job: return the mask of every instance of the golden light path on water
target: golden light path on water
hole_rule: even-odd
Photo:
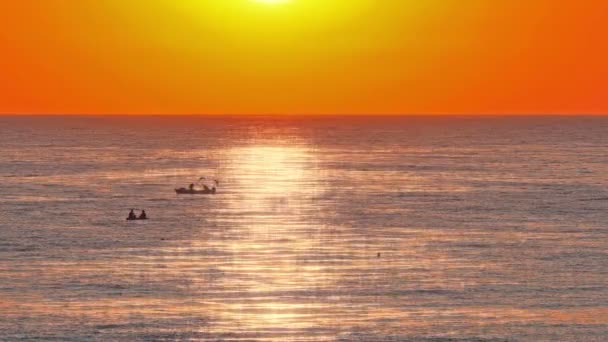
[[[313,156],[306,146],[292,146],[274,143],[275,145],[250,146],[233,149],[228,154],[227,163],[228,175],[232,172],[239,176],[236,186],[240,189],[241,197],[228,203],[231,211],[247,213],[248,219],[239,223],[242,236],[246,238],[246,242],[239,240],[227,246],[235,261],[228,271],[237,275],[239,284],[235,284],[233,279],[228,280],[232,286],[237,286],[240,292],[253,300],[249,303],[238,302],[228,306],[222,306],[217,313],[230,325],[235,324],[240,325],[246,331],[257,331],[280,327],[304,328],[300,325],[311,325],[301,318],[303,310],[319,304],[315,303],[302,304],[295,301],[281,301],[280,297],[273,300],[269,294],[306,289],[319,280],[319,271],[298,267],[298,255],[314,248],[315,240],[300,233],[316,226],[318,218],[311,215],[311,201],[307,200],[313,192],[320,192]]]

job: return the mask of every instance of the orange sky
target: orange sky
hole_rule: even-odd
[[[249,0],[0,0],[0,113],[131,114],[573,114],[608,114],[608,0],[293,0],[280,4],[268,4]]]

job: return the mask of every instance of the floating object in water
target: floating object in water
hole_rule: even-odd
[[[201,194],[216,194],[216,189],[215,187],[211,188],[212,189],[207,188],[200,190],[191,189],[183,188],[175,189],[176,194],[180,195],[181,194],[188,194],[192,195]]]
[[[147,215],[145,211],[146,210],[141,210],[141,214],[138,216],[136,215],[134,211],[140,209],[131,209],[131,210],[127,218],[126,219],[127,221],[146,220],[148,219]]]
[[[150,219],[146,217],[147,218],[142,218],[136,217],[138,218],[128,218],[125,220],[130,221],[146,220]]]
[[[213,179],[213,184],[206,184],[203,182],[209,178],[204,177],[200,177],[197,184],[191,183],[187,189],[183,187],[175,190],[176,194],[181,195],[179,194],[194,195],[216,194],[219,183],[218,179]]]

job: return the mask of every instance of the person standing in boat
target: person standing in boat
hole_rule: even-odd
[[[190,191],[194,191],[194,186],[195,186],[193,183],[189,185],[189,189]]]

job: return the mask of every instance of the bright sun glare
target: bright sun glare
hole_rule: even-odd
[[[284,3],[289,1],[291,0],[253,0],[253,1],[262,3],[273,4]]]

